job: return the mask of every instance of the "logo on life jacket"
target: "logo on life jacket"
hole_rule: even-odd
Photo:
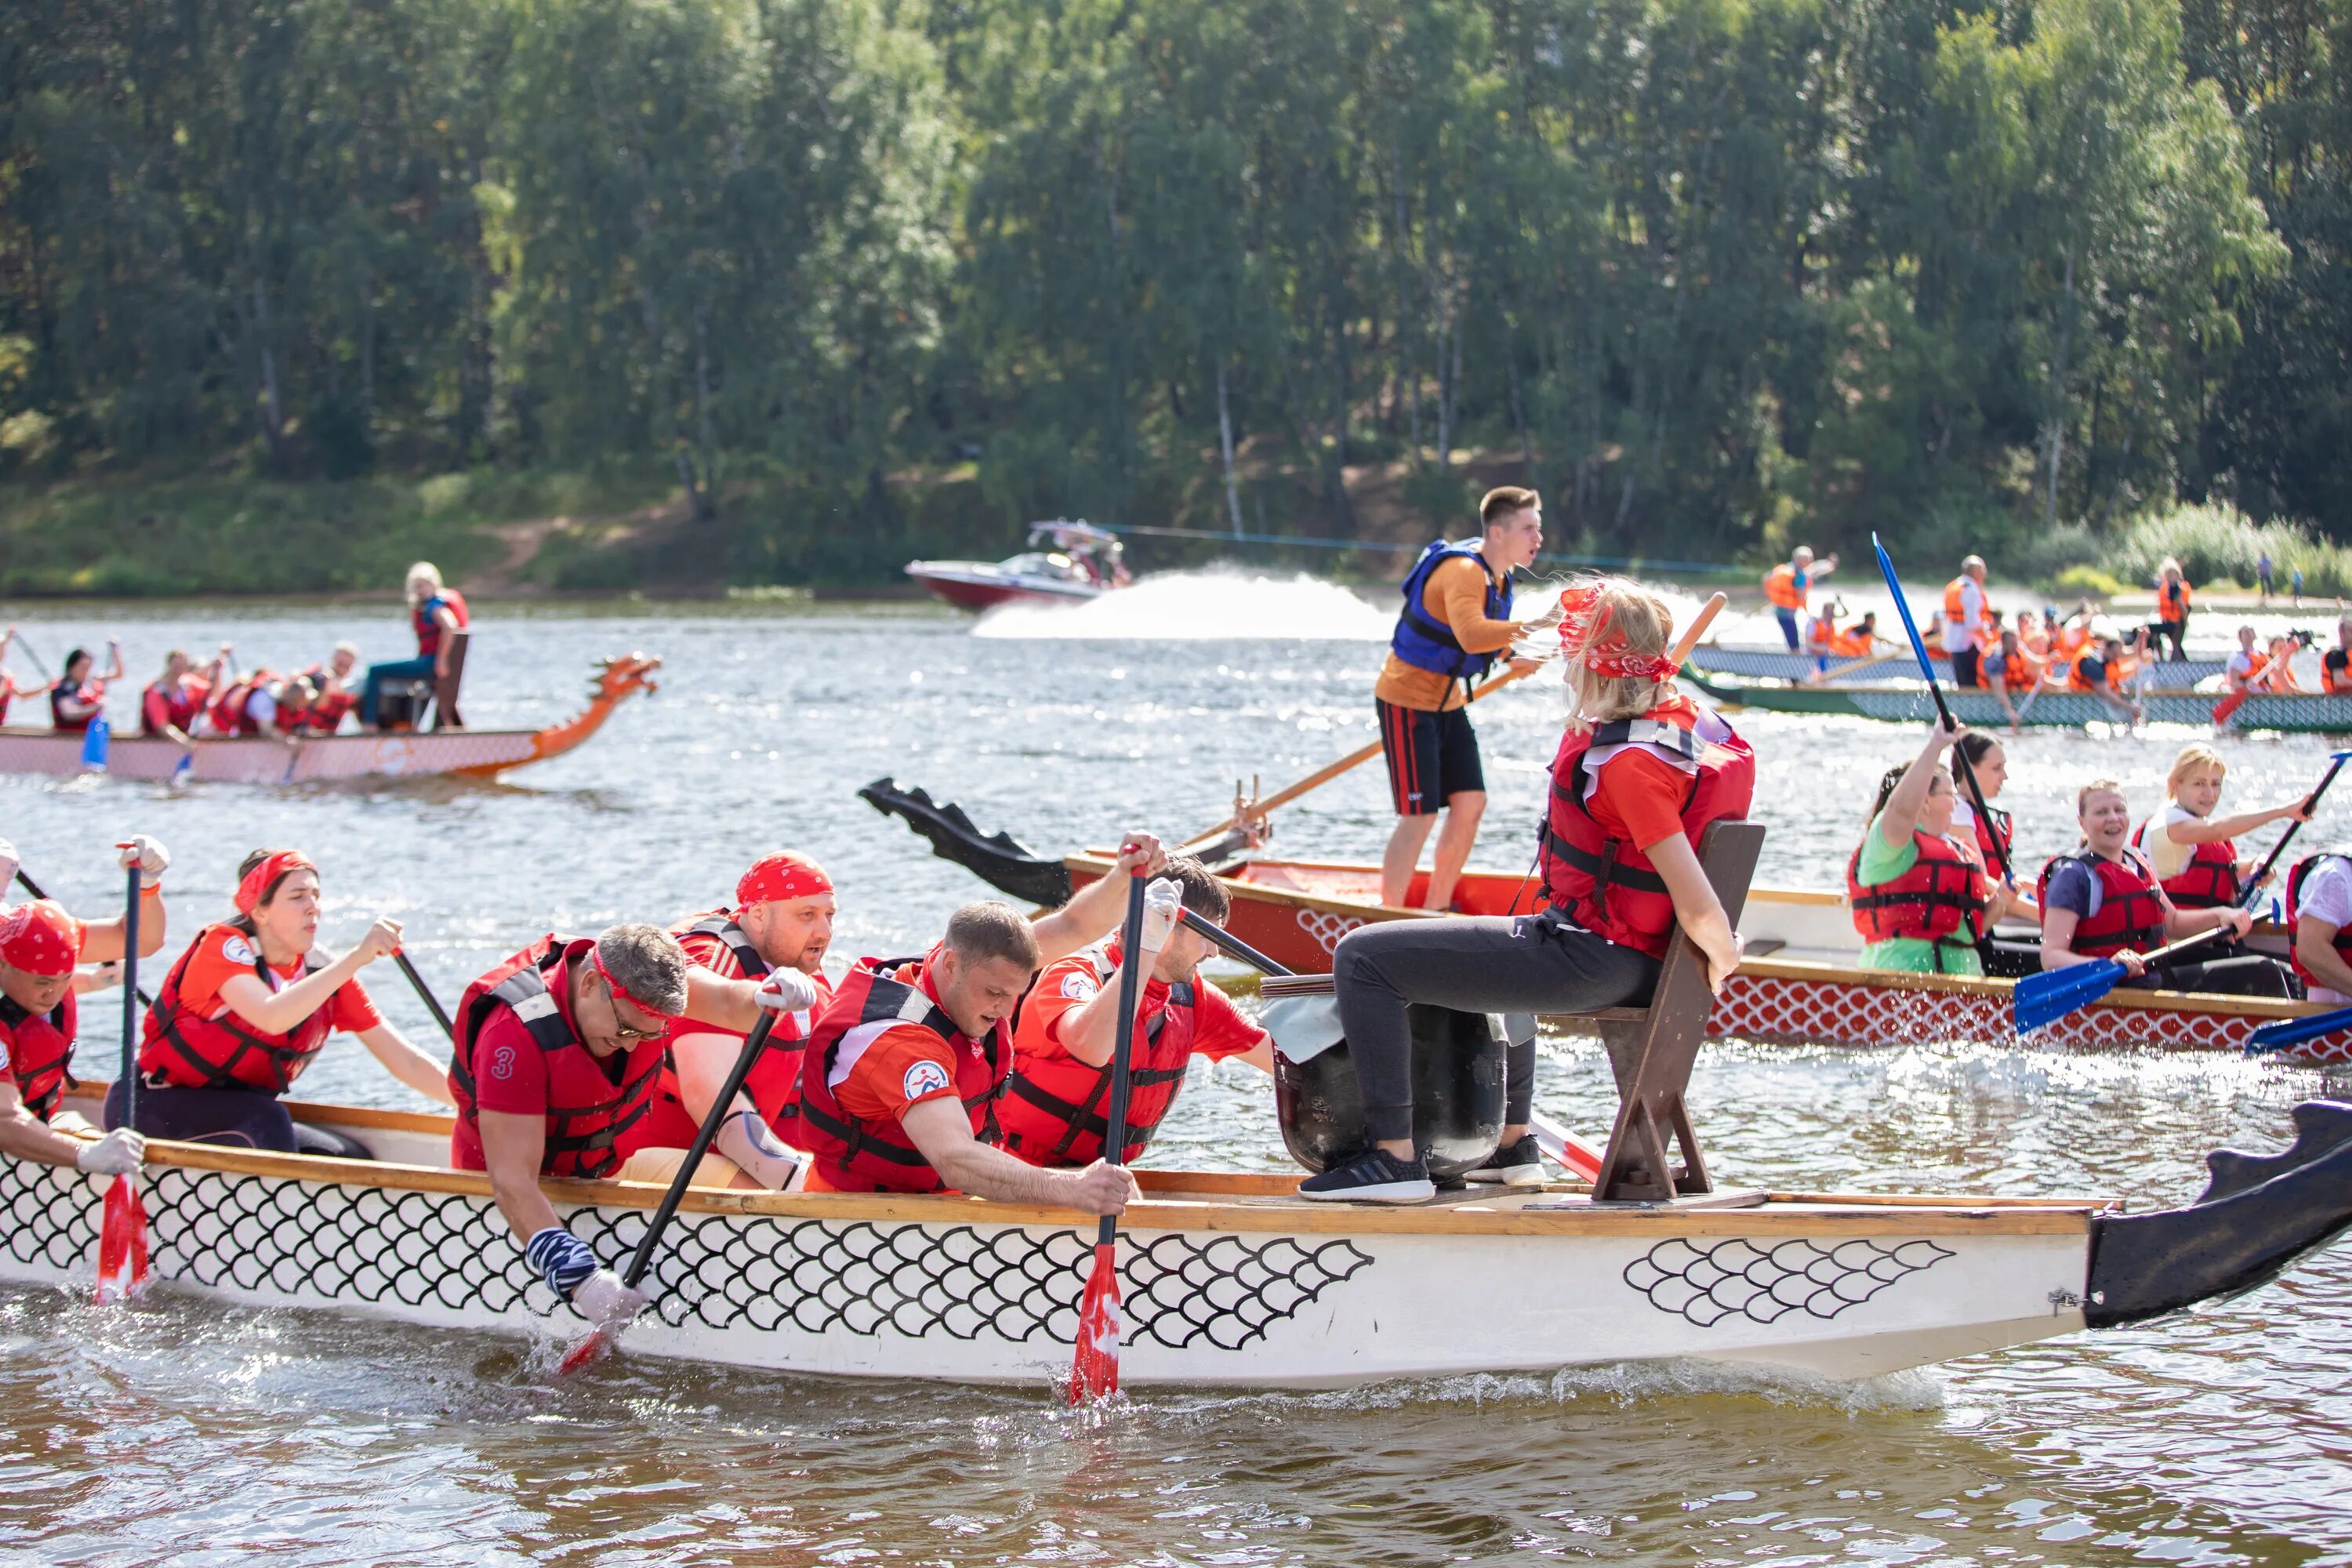
[[[289,1031],[274,1035],[256,1028],[222,1003],[217,1017],[202,1017],[181,999],[189,962],[220,931],[228,931],[220,950],[230,962],[247,966],[271,993],[285,986],[241,930],[223,924],[205,928],[170,970],[145,1017],[137,1067],[145,1080],[160,1087],[257,1089],[273,1095],[286,1092],[332,1033],[331,996]],[[301,961],[305,976],[325,967],[326,960],[314,950]]]

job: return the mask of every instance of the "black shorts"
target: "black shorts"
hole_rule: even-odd
[[[1395,706],[1376,699],[1375,703],[1394,808],[1400,817],[1435,815],[1455,794],[1485,791],[1483,770],[1475,734],[1464,707],[1436,713]]]

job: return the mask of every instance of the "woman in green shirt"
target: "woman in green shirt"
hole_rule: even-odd
[[[1867,940],[1860,959],[1863,969],[1982,976],[1976,942],[2008,909],[2012,895],[1988,878],[1977,846],[1950,835],[1958,795],[1941,756],[1960,736],[1938,722],[1916,759],[1882,778],[1865,837],[1848,865],[1848,894],[1856,927]]]

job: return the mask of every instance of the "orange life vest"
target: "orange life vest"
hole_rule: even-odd
[[[1936,943],[1938,973],[1946,948],[1972,950],[1990,889],[1983,868],[1954,839],[1915,830],[1913,837],[1919,857],[1901,877],[1866,887],[1860,881],[1861,846],[1851,854],[1846,870],[1848,899],[1854,928],[1869,942],[1896,939],[1924,940]]]
[[[1808,645],[1817,653],[1826,655],[1833,653],[1837,647],[1839,637],[1833,621],[1827,616],[1814,617],[1809,624],[1807,637]]]
[[[0,1053],[4,1053],[7,1074],[16,1084],[25,1107],[40,1121],[48,1121],[70,1078],[68,1068],[78,1031],[78,1002],[69,987],[57,1006],[46,1013],[35,1014],[0,994]]]
[[[997,1113],[1004,1149],[1034,1165],[1084,1165],[1102,1156],[1112,1075],[1109,1062],[1098,1067],[1067,1055],[1052,1057],[1017,1056]],[[1143,1153],[1184,1083],[1198,1027],[1197,997],[1192,981],[1171,984],[1164,999],[1150,1009],[1133,1046],[1124,1161],[1130,1163]],[[1115,938],[1075,955],[1091,967],[1097,988],[1109,984],[1120,959]]]
[[[2187,909],[2237,907],[2242,890],[2237,879],[2237,848],[2232,839],[2193,845],[2191,855],[2176,876],[2163,879],[2160,885],[2177,907]],[[2161,826],[2154,817],[2139,825],[2130,842],[2145,850],[2148,833]]]
[[[2016,653],[2003,655],[2002,684],[2006,690],[2016,692],[2030,690],[2041,683],[2042,670],[2021,646]]]
[[[2182,624],[2189,611],[2191,598],[2190,585],[2184,575],[2175,585],[2159,584],[2158,591],[2158,609],[2159,624],[2169,626]]]
[[[937,1036],[956,1065],[955,1092],[967,1110],[974,1138],[992,1144],[999,1139],[994,1110],[1013,1058],[1010,1027],[1001,1021],[983,1040],[965,1037],[919,984],[922,960],[878,960],[861,959],[818,1019],[803,1055],[795,1130],[788,1136],[814,1157],[818,1181],[830,1191],[929,1193],[943,1190],[944,1183],[895,1119],[877,1123],[856,1117],[841,1106],[829,1081],[833,1067],[845,1051],[854,1058],[887,1030],[910,1025]]]
[[[1696,734],[1697,710],[1686,702],[1676,702],[1639,719],[1618,721],[1586,731],[1570,729],[1553,763],[1547,819],[1538,846],[1548,902],[1587,931],[1663,959],[1676,914],[1664,881],[1638,847],[1609,836],[1586,810],[1587,756],[1594,749],[1608,749],[1602,767],[1624,748],[1643,746],[1694,766],[1680,812],[1685,835],[1696,847],[1708,822],[1747,817],[1753,794],[1755,765],[1751,748],[1726,724],[1724,740],[1711,743]]]
[[[1944,591],[1943,617],[1946,622],[1955,625],[1967,624],[1963,596],[1963,586],[1975,586],[1973,580],[1962,575],[1952,580]],[[1990,606],[1979,585],[1979,612],[1970,630],[1980,631],[1990,626]]]
[[[1784,563],[1770,570],[1761,581],[1768,602],[1780,608],[1800,610],[1805,606],[1808,595],[1806,586],[1800,584],[1795,567],[1791,563]]]
[[[2123,657],[2105,660],[2102,682],[2095,683],[2083,668],[2085,664],[2101,658],[2098,647],[2092,647],[2075,655],[2068,663],[2067,690],[2077,692],[2091,692],[2104,689],[2119,694],[2121,690]]]
[[[226,928],[226,922],[205,927],[167,974],[145,1016],[137,1064],[144,1080],[173,1087],[257,1089],[274,1095],[285,1093],[324,1045],[332,1030],[327,1000],[288,1032],[274,1035],[253,1027],[223,1001],[216,1017],[204,1017],[183,1003],[181,993],[188,963],[215,932]],[[254,973],[273,992],[284,986],[262,957],[258,942],[237,926],[236,932],[251,952]],[[305,977],[326,965],[315,951],[304,957]]]
[[[230,683],[211,704],[208,713],[214,732],[220,737],[253,736],[261,733],[261,725],[248,715],[251,698],[268,683],[278,678],[264,668]]]

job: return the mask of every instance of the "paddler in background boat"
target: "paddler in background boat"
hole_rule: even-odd
[[[1877,635],[1874,611],[1866,611],[1849,626],[1835,635],[1832,652],[1840,659],[1852,659],[1867,656],[1876,651],[1880,639]]]
[[[304,677],[283,678],[263,668],[231,680],[205,710],[190,732],[197,739],[269,738],[291,743],[301,736],[317,693]]]
[[[2293,970],[2305,983],[2307,1001],[2338,1006],[2352,1001],[2352,861],[2340,852],[2325,852],[2303,858],[2291,868],[2285,885],[2286,921]]]
[[[2015,628],[2021,646],[2038,661],[2047,664],[2051,647],[2052,627],[2055,620],[2054,608],[2046,608],[2042,616],[2038,617],[2032,609],[2020,609],[2015,618]]]
[[[1982,976],[1979,945],[2011,906],[2011,892],[1989,871],[1973,837],[1954,837],[1955,783],[1941,756],[1961,736],[1938,721],[1915,761],[1889,770],[1880,782],[1863,838],[1846,864],[1846,887],[1852,921],[1865,942],[1858,964],[1869,970]]]
[[[45,680],[34,685],[20,683],[14,673],[5,664],[5,656],[9,647],[16,641],[16,627],[11,624],[0,635],[0,725],[6,722],[10,705],[14,698],[37,696],[52,689],[55,682]],[[0,882],[0,894],[5,894],[5,882]]]
[[[446,680],[456,635],[469,627],[469,614],[463,595],[445,585],[438,568],[427,561],[412,564],[405,578],[405,589],[418,651],[414,658],[376,663],[368,668],[358,709],[362,727],[376,728],[382,686],[390,680]],[[442,728],[457,727],[453,718],[436,713],[436,723]]]
[[[2131,652],[2127,654],[2120,638],[2108,629],[2074,657],[2067,668],[2066,690],[2095,697],[2116,721],[2135,725],[2143,715],[2131,683],[2146,648],[2147,627],[2138,629]]]
[[[340,728],[342,719],[356,709],[359,695],[352,689],[352,678],[360,652],[354,644],[345,641],[337,643],[326,666],[312,665],[298,674],[312,687],[317,696],[301,716],[300,730],[308,735],[332,735]]]
[[[1845,608],[1841,602],[1833,598],[1829,605],[1810,617],[1806,626],[1805,650],[1813,661],[1815,676],[1825,673],[1839,644],[1837,619]]]
[[[142,690],[141,734],[168,737],[184,745],[207,705],[231,649],[225,643],[211,668],[197,673],[189,654],[178,647],[168,651],[161,675]]]
[[[2294,636],[2273,637],[2270,641],[2266,668],[2252,682],[2258,689],[2275,694],[2299,694],[2303,691],[2293,668],[2294,658],[2300,646],[2300,640]]]
[[[2012,734],[2021,730],[2022,707],[2042,685],[2046,672],[2043,663],[2028,651],[2019,631],[2013,628],[2001,631],[1998,643],[1985,654],[1979,671],[2004,713]],[[2026,612],[2021,612],[2020,620],[2026,619]]]
[[[1531,489],[1505,486],[1488,491],[1480,505],[1480,540],[1427,545],[1402,585],[1403,605],[1372,695],[1397,819],[1382,861],[1381,903],[1402,905],[1419,857],[1442,808],[1444,814],[1423,907],[1445,910],[1474,844],[1487,798],[1476,737],[1466,711],[1469,687],[1514,643],[1550,620],[1512,621],[1512,573],[1533,563],[1542,544],[1540,500]],[[1525,674],[1536,662],[1514,658],[1510,667]]]
[[[765,1047],[712,1144],[713,1154],[734,1167],[730,1185],[789,1190],[805,1162],[779,1130],[788,1124],[795,1103],[802,1046],[833,991],[820,966],[831,938],[837,904],[833,881],[813,858],[783,849],[760,858],[738,879],[733,904],[690,917],[669,928],[694,964],[724,979],[763,982],[772,972],[788,968],[806,978],[815,996],[808,1007],[777,1015]],[[661,1154],[688,1148],[743,1047],[744,1032],[682,1018],[668,1027],[667,1059],[643,1126],[624,1140],[624,1154],[644,1152],[644,1179],[661,1179]],[[709,1163],[696,1179],[716,1178],[717,1167]]]
[[[1988,569],[1982,558],[1972,554],[1964,558],[1959,574],[1946,586],[1939,617],[1942,647],[1951,660],[1955,685],[1970,689],[1980,685],[1979,658],[1990,640],[1991,626],[1984,587]]]
[[[2326,651],[2321,661],[2320,676],[2322,691],[2329,693],[2352,691],[2352,618],[2342,618],[2337,625],[2337,644]],[[2251,647],[2250,627],[2241,633],[2242,644]]]
[[[255,850],[240,863],[233,918],[205,926],[166,974],[145,1017],[138,1059],[137,1129],[146,1135],[285,1152],[354,1153],[357,1144],[295,1123],[279,1100],[337,1030],[353,1033],[392,1076],[427,1099],[450,1105],[442,1066],[384,1021],[356,976],[364,966],[400,950],[401,926],[378,918],[352,949],[330,962],[315,951],[321,903],[320,878],[311,859],[296,850]],[[116,1083],[106,1099],[106,1125],[122,1124],[125,1086]]]
[[[1124,955],[1118,934],[1045,967],[1020,1009],[1013,1034],[1014,1067],[996,1107],[1003,1149],[1031,1164],[1061,1167],[1087,1165],[1103,1154]],[[1182,1089],[1193,1056],[1212,1062],[1235,1057],[1272,1074],[1272,1037],[1243,1016],[1220,989],[1200,978],[1197,966],[1215,951],[1208,940],[1179,923],[1178,905],[1221,927],[1231,913],[1228,894],[1200,861],[1181,856],[1170,858],[1160,874],[1179,897],[1148,904],[1139,962],[1145,966],[1133,1042],[1125,1163],[1140,1158]]]
[[[2191,589],[2178,561],[2168,557],[2160,564],[2157,584],[2157,619],[2148,628],[2158,644],[2169,641],[2169,661],[2182,661],[2186,658],[2183,643],[2190,605]]]
[[[1955,800],[1952,816],[1954,833],[1973,842],[1988,874],[1997,879],[2004,858],[2015,872],[2014,826],[2011,814],[1991,804],[2003,794],[2007,774],[2005,748],[1990,733],[1964,729],[1954,749],[1974,774],[1978,789],[1987,803],[1985,814],[1979,814],[1964,793]],[[2039,972],[2039,941],[2011,941],[1990,931],[1977,945],[1979,961],[1986,976],[2012,978]],[[2031,893],[2021,887],[2006,889],[2008,902],[2002,916],[2040,921],[2040,910]]]
[[[75,647],[68,651],[61,675],[49,692],[53,729],[67,732],[83,733],[102,711],[107,685],[123,678],[124,672],[119,639],[110,639],[108,645],[110,656],[110,668],[104,675],[93,675],[94,658],[86,648]]]
[[[2182,748],[2168,773],[2166,808],[2141,824],[2131,838],[2134,846],[2146,853],[2168,897],[2181,910],[2239,907],[2249,889],[2244,881],[2256,862],[2238,855],[2235,838],[2268,823],[2287,820],[2308,822],[2311,814],[2302,797],[2285,805],[2213,819],[2227,773],[2227,763],[2212,746],[2200,742]]]
[[[1801,651],[1800,619],[1807,613],[1811,588],[1833,573],[1838,560],[1834,553],[1817,562],[1811,547],[1801,545],[1796,548],[1789,561],[1772,568],[1762,579],[1763,591],[1792,653]]]
[[[126,951],[126,922],[121,915],[104,921],[79,921],[53,901],[39,900],[11,909],[0,907],[0,1152],[109,1175],[135,1170],[143,1155],[144,1137],[124,1129],[100,1136],[76,1112],[58,1113],[58,1103],[68,1083],[79,1024],[79,963],[118,962]],[[120,852],[120,868],[141,869],[141,955],[152,955],[163,945],[167,915],[159,884],[170,858],[161,842],[139,834]],[[13,847],[0,841],[0,889],[6,888],[17,867]]]
[[[1525,917],[1448,918],[1366,924],[1342,937],[1332,960],[1338,1009],[1363,1089],[1365,1152],[1304,1182],[1299,1193],[1312,1199],[1418,1204],[1435,1194],[1423,1159],[1414,1146],[1409,1005],[1420,1002],[1472,1013],[1583,1014],[1637,1001],[1650,994],[1676,922],[1706,957],[1710,983],[1718,990],[1740,960],[1742,946],[1700,866],[1696,847],[1708,822],[1746,817],[1754,788],[1754,755],[1725,721],[1673,689],[1672,612],[1656,595],[1629,579],[1605,578],[1567,591],[1562,642],[1572,717],[1554,763],[1538,858],[1549,910]],[[1532,1037],[1507,1053],[1506,1126],[1496,1152],[1474,1179],[1516,1182],[1540,1162],[1528,1128],[1536,1053]]]
[[[1039,967],[1067,956],[1109,933],[1122,917],[1129,877],[1157,872],[1167,859],[1156,838],[1130,833],[1123,842],[1112,872],[1080,891],[1064,908],[1031,921],[999,901],[967,904],[950,917],[944,937],[921,960],[861,960],[837,988],[803,1051],[795,1139],[814,1158],[805,1183],[808,1191],[930,1193],[950,1189],[1004,1201],[1055,1205],[1097,1215],[1121,1213],[1138,1191],[1126,1169],[1097,1161],[1078,1171],[1039,1170],[995,1147],[997,1102],[1013,1063],[1011,1019]],[[1164,907],[1181,900],[1170,882],[1153,898]]]
[[[497,1205],[528,1259],[556,1294],[598,1326],[634,1311],[645,1299],[599,1266],[586,1244],[562,1228],[540,1185],[541,1178],[653,1179],[622,1142],[647,1112],[667,1057],[666,1041],[674,1021],[686,1017],[748,1034],[762,1010],[779,1014],[804,1008],[814,1000],[814,988],[797,970],[778,970],[761,982],[722,978],[693,964],[675,936],[648,924],[614,925],[593,940],[545,935],[473,982],[460,998],[448,1084],[457,1106],[450,1152],[454,1168],[488,1173]],[[727,1185],[735,1167],[718,1160],[696,1174],[701,1184]],[[658,1165],[674,1173],[675,1157]]]
[[[2111,957],[2126,966],[2125,986],[2286,998],[2293,994],[2285,966],[2263,955],[2169,961],[2151,971],[2142,962],[2139,953],[2206,930],[2227,930],[2232,940],[2244,938],[2252,917],[2239,909],[2179,910],[2164,892],[2147,857],[2128,843],[2130,811],[2117,783],[2103,779],[2085,786],[2078,795],[2078,823],[2084,837],[2076,848],[2046,863],[2036,893],[2042,913],[2042,964],[2044,971]]]

